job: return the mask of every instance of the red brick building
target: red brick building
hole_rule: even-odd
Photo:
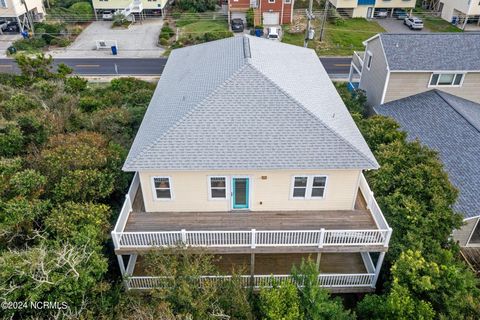
[[[246,23],[246,13],[249,8],[254,8],[255,25],[262,24],[266,26],[273,25],[290,24],[293,18],[293,10],[294,0],[228,0],[229,16],[229,20],[235,18],[242,18]]]

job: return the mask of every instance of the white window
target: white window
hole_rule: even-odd
[[[433,73],[430,80],[429,85],[430,86],[454,86],[458,87],[462,85],[465,74],[461,73],[456,74],[454,73]]]
[[[5,8],[7,8],[6,0],[0,0],[0,7]]]
[[[271,4],[275,3],[275,0],[268,0],[268,3],[272,3]]]
[[[172,198],[171,182],[170,177],[154,177],[152,178],[153,186],[153,191],[155,199],[160,200],[171,200]]]
[[[308,176],[294,176],[293,178],[291,194],[291,198],[296,199],[317,199],[324,198],[326,186],[327,178],[326,176]]]
[[[227,177],[221,176],[213,176],[208,178],[209,182],[209,198],[213,200],[216,199],[227,199],[228,192],[227,187]]]
[[[370,70],[373,58],[373,57],[372,53],[368,51],[367,54],[367,69]]]
[[[284,0],[284,3],[287,4],[291,4],[291,0]]]

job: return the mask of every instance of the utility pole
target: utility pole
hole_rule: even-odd
[[[328,15],[329,4],[329,0],[325,0],[325,6],[324,13],[322,21],[321,29],[320,34],[320,41],[323,41],[323,37],[324,33],[325,25]]]
[[[309,7],[307,11],[306,9],[307,23],[306,32],[305,34],[304,47],[307,47],[308,45],[308,41],[310,38],[311,20],[314,19],[313,12],[312,14],[313,6],[313,0],[309,0]]]

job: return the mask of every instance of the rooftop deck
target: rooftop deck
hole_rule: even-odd
[[[282,253],[293,252],[386,251],[391,233],[390,229],[363,176],[360,183],[354,210],[320,211],[288,211],[266,212],[255,211],[243,212],[145,212],[141,190],[137,175],[133,182],[112,235],[117,254],[149,250],[154,247],[174,246],[182,243],[187,246],[208,248],[212,253]]]

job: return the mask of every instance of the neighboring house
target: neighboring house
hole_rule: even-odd
[[[112,235],[118,260],[128,288],[147,289],[158,285],[163,279],[144,275],[142,254],[149,250],[182,243],[189,247],[202,248],[222,258],[220,267],[223,275],[212,278],[223,279],[230,274],[232,266],[246,266],[242,278],[245,284],[257,287],[271,283],[272,276],[279,281],[288,279],[291,267],[310,255],[316,261],[320,271],[319,284],[338,292],[370,292],[375,286],[392,231],[388,225],[361,171],[379,168],[378,164],[313,50],[249,36],[238,36],[172,51],[122,170],[136,173]]]
[[[31,23],[41,21],[43,20],[45,14],[45,10],[42,0],[0,0],[0,21],[15,22],[18,24],[18,31],[21,32],[25,30],[31,30]],[[0,35],[2,32],[0,29]]]
[[[102,19],[102,13],[106,11],[118,11],[127,17],[133,17],[133,20],[141,20],[147,17],[160,17],[165,15],[166,8],[168,4],[168,0],[92,0],[95,16],[97,20]]]
[[[253,8],[254,12],[255,22],[256,25],[262,24],[265,26],[273,26],[292,23],[293,17],[294,0],[228,0],[228,8],[229,20],[236,18],[241,18],[246,24],[246,13],[249,8]]]
[[[350,72],[349,80],[351,85],[366,91],[368,104],[374,106],[413,95],[433,89],[438,89],[469,100],[480,103],[480,33],[433,33],[397,34],[381,33],[369,39],[364,42],[365,52],[354,52]]]
[[[407,131],[409,140],[419,139],[421,143],[437,151],[451,182],[459,191],[458,201],[453,208],[463,215],[465,224],[462,228],[453,232],[453,237],[462,248],[462,252],[477,270],[480,270],[480,178],[480,104],[472,102],[438,90],[431,90],[426,92],[397,100],[375,107],[376,113],[394,118],[400,125],[402,130]]]
[[[415,0],[328,0],[331,5],[335,8],[340,15],[356,18],[372,18],[376,17],[379,11],[386,11],[388,16],[392,17],[394,14],[394,10],[398,10],[401,9],[410,12],[415,6]]]
[[[446,20],[450,22],[458,24],[462,29],[468,29],[468,25],[479,26],[480,24],[480,2],[477,0],[439,0],[437,6],[434,10],[441,13],[441,17]]]

